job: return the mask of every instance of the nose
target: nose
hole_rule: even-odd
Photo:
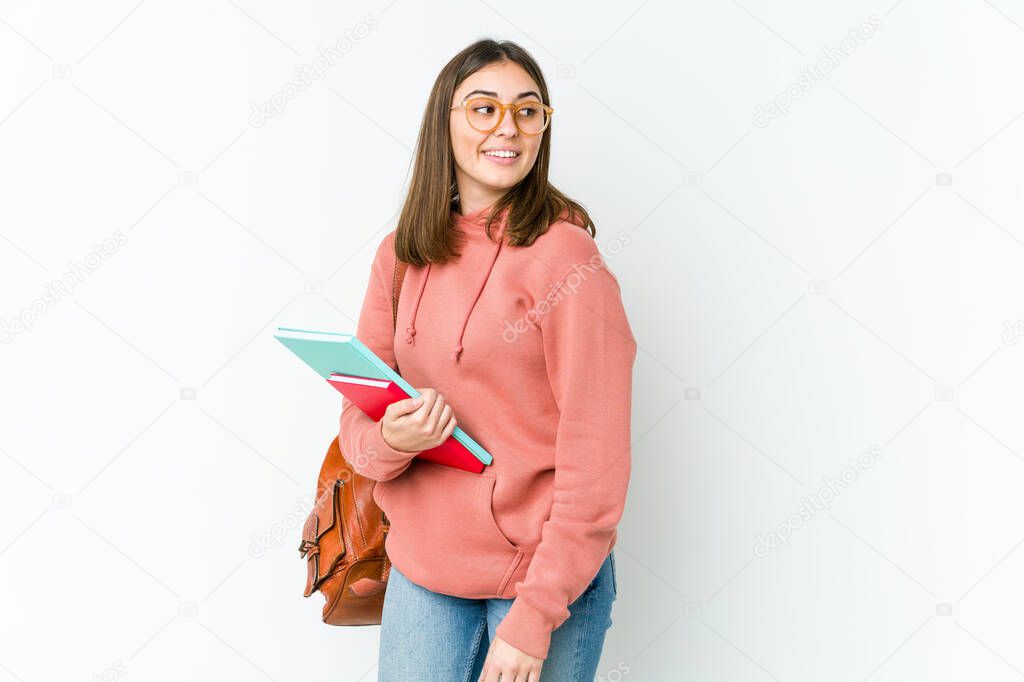
[[[500,135],[507,137],[512,137],[518,134],[518,130],[515,124],[514,117],[514,112],[510,109],[506,109],[499,125],[491,134]]]

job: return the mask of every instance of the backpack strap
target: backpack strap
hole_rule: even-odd
[[[393,329],[397,329],[397,309],[403,282],[408,263],[401,261],[396,257],[393,276],[392,301],[393,323]],[[388,581],[392,564],[386,552],[384,555],[383,567],[380,579],[380,584],[384,584]],[[390,522],[382,511],[382,518],[383,530],[385,537],[390,527]]]
[[[392,299],[393,321],[393,330],[397,328],[397,309],[403,281],[409,263],[401,261],[396,257],[394,269]]]

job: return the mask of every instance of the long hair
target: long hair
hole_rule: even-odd
[[[455,208],[457,187],[450,129],[450,109],[455,90],[469,76],[480,69],[498,62],[511,61],[520,65],[538,85],[543,103],[550,106],[549,94],[543,74],[531,55],[514,42],[482,39],[463,49],[440,72],[431,91],[423,117],[416,146],[412,178],[398,223],[395,243],[396,257],[413,265],[446,262],[459,254],[451,213]],[[487,218],[486,231],[490,238],[492,221],[508,206],[509,210],[505,233],[509,246],[529,246],[555,222],[563,218],[596,235],[596,227],[583,207],[555,188],[548,180],[553,121],[542,134],[538,155],[530,172],[495,203]]]

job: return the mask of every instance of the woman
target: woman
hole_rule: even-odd
[[[422,122],[410,189],[397,227],[378,245],[356,335],[423,394],[391,405],[378,423],[343,399],[339,442],[355,471],[376,481],[374,497],[391,523],[385,547],[392,562],[382,617],[378,679],[387,682],[422,680],[537,682],[543,666],[545,681],[593,680],[617,591],[612,551],[630,477],[631,374],[637,347],[622,305],[618,282],[603,263],[593,238],[596,229],[584,209],[548,183],[552,113],[545,81],[534,60],[516,43],[481,40],[458,54],[437,77]],[[447,439],[458,424],[494,456],[480,475],[412,458]],[[393,332],[391,297],[395,257],[409,263]]]

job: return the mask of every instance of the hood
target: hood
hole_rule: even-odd
[[[456,343],[452,349],[452,361],[457,363],[463,348],[462,339],[470,317],[490,277],[505,240],[504,233],[507,222],[508,207],[492,222],[491,233],[495,241],[487,237],[486,226],[487,218],[494,203],[464,216],[454,209],[450,212],[452,229],[457,229],[465,235],[467,243],[481,243],[488,242],[494,247],[487,259],[488,263],[485,271],[462,318]],[[414,345],[416,318],[420,302],[430,276],[432,263],[428,263],[423,277],[415,297],[409,324],[406,328],[406,342]]]

